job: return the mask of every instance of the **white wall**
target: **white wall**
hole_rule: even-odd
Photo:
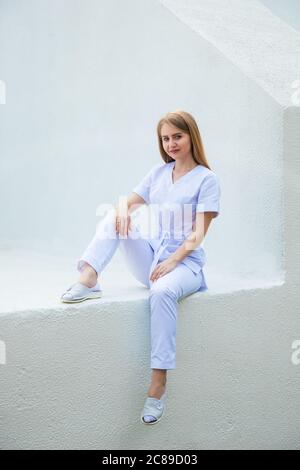
[[[121,2],[117,0],[58,0],[1,1],[1,47],[2,78],[7,84],[7,105],[0,107],[1,196],[0,197],[2,247],[27,248],[78,256],[92,236],[97,223],[96,208],[101,202],[114,203],[120,194],[126,194],[160,158],[156,138],[156,122],[166,112],[180,107],[190,112],[197,118],[211,168],[220,176],[222,186],[221,215],[213,224],[205,243],[209,263],[225,273],[248,276],[277,277],[281,268],[282,231],[281,212],[281,138],[282,118],[280,106],[205,40],[196,35],[157,1],[152,0]]]
[[[286,22],[291,26],[296,29],[300,31],[300,4],[299,0],[259,0],[276,15]]]
[[[135,448],[246,449],[299,449],[299,364],[291,361],[294,343],[299,339],[300,193],[300,140],[299,135],[300,107],[290,103],[291,81],[299,77],[299,35],[255,1],[230,0],[225,8],[223,0],[163,0],[177,6],[197,5],[199,11],[184,9],[175,16],[155,1],[108,2],[0,1],[1,79],[7,80],[7,104],[0,107],[1,194],[0,198],[2,245],[45,249],[50,253],[67,251],[75,255],[95,227],[95,209],[99,198],[104,201],[128,190],[158,158],[155,136],[155,121],[167,110],[182,107],[195,114],[201,128],[210,163],[222,180],[221,214],[210,230],[207,245],[209,263],[228,279],[229,272],[241,276],[245,289],[232,282],[232,289],[195,294],[180,302],[177,345],[178,369],[168,379],[167,415],[154,434],[140,428],[139,416],[149,378],[149,302],[135,288],[90,304],[46,305],[43,288],[53,298],[52,292],[64,265],[63,257],[52,271],[46,257],[27,258],[14,258],[19,271],[17,282],[7,258],[1,259],[3,278],[12,280],[6,294],[24,298],[21,308],[1,310],[1,339],[6,344],[6,364],[1,364],[0,413],[1,448],[95,448],[126,449]],[[269,280],[280,274],[280,267],[286,268],[285,283],[257,289],[244,276]],[[122,148],[132,171],[115,174],[115,166],[125,167],[118,148]],[[30,282],[35,270],[39,275],[38,283]],[[36,265],[37,260],[45,266],[44,272]],[[23,304],[31,295],[35,302]],[[38,211],[46,204],[48,213]],[[137,28],[132,29],[133,12]],[[78,218],[78,206],[85,217]],[[179,426],[188,432],[178,434]],[[41,297],[45,304],[36,306]]]

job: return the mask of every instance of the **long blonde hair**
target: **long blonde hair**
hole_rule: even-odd
[[[166,123],[174,126],[180,129],[184,132],[189,134],[191,139],[191,149],[193,157],[196,163],[200,164],[210,169],[211,169],[206,158],[204,149],[200,133],[196,122],[192,115],[187,112],[181,110],[177,110],[173,112],[169,112],[162,117],[159,121],[157,125],[157,133],[160,153],[164,161],[168,163],[175,160],[167,154],[164,150],[162,142],[161,134],[161,130],[162,126]]]

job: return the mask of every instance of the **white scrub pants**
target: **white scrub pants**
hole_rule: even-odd
[[[123,238],[115,231],[115,212],[110,210],[98,225],[96,233],[78,261],[77,268],[80,273],[86,262],[90,264],[99,275],[111,259],[119,246],[122,251],[129,268],[136,279],[150,289],[150,303],[151,319],[150,323],[151,337],[151,369],[176,369],[176,334],[177,306],[178,300],[197,291],[202,281],[202,273],[195,274],[186,264],[180,263],[171,271],[153,282],[149,278],[157,263],[154,251],[148,240],[144,238],[138,238],[139,232],[131,220],[131,228],[128,232],[127,238]]]

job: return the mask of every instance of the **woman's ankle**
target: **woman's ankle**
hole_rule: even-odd
[[[86,286],[90,288],[95,286],[97,282],[98,278],[98,275],[94,269],[90,265],[86,265],[81,274],[79,278],[79,282]]]
[[[148,388],[148,392],[147,392],[149,397],[153,397],[159,399],[160,399],[165,392],[166,390],[166,384],[154,384],[152,382]]]
[[[95,287],[95,286],[97,282],[98,281],[94,282],[90,282],[83,279],[83,281],[80,277],[79,279],[78,283],[79,282],[85,286],[89,288]]]

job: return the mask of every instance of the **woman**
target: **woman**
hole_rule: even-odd
[[[176,368],[176,324],[178,300],[197,291],[208,290],[202,268],[205,263],[205,254],[201,244],[212,219],[219,214],[220,187],[218,177],[210,168],[206,159],[198,127],[194,118],[187,112],[178,110],[167,114],[158,121],[157,130],[160,153],[164,162],[156,165],[133,190],[127,201],[125,212],[118,207],[106,215],[99,224],[95,235],[78,262],[77,267],[81,274],[77,283],[71,286],[61,297],[62,302],[77,302],[92,298],[101,297],[102,293],[97,278],[114,254],[119,245],[122,249],[129,267],[136,278],[150,289],[151,325],[151,363],[152,375],[147,397],[141,416],[141,421],[145,424],[155,424],[161,419],[165,406],[167,370]],[[159,209],[154,217],[156,233],[155,237],[142,238],[138,228],[133,225],[130,216],[142,203]],[[174,216],[173,229],[161,221],[162,215]],[[181,233],[178,238],[178,231],[181,227]]]

